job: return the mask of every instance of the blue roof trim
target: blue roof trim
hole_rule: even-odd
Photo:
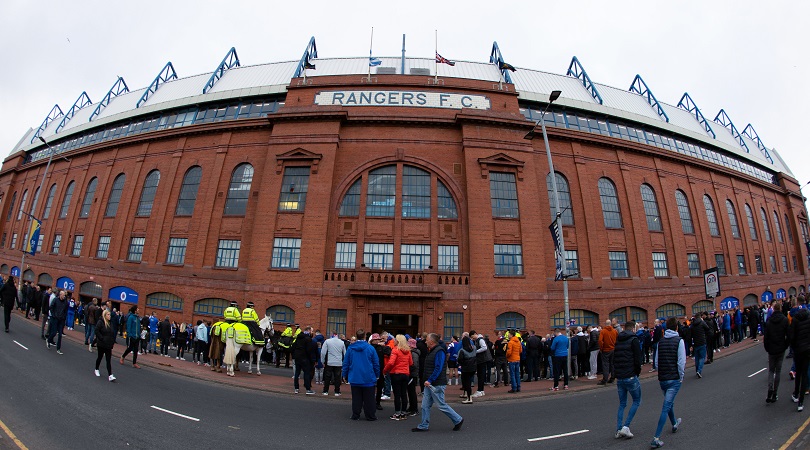
[[[175,70],[171,62],[168,62],[159,73],[143,94],[136,104],[136,108],[138,108],[147,101],[150,96],[157,91],[161,83],[164,83],[177,78]]]
[[[492,48],[489,62],[494,63],[501,73],[504,79],[508,83],[513,83],[510,75],[508,69],[502,67],[505,62],[502,55],[500,50],[496,41],[494,41]]]
[[[228,70],[234,67],[240,67],[240,62],[234,46],[232,47],[225,56],[222,61],[215,70],[203,88],[202,93],[206,94],[225,73]]]
[[[748,153],[750,153],[750,150],[739,132],[725,111],[722,108],[714,119],[715,122],[720,124],[731,131],[733,137],[737,139],[741,147]]]
[[[85,107],[93,104],[85,90],[77,99],[67,113],[65,113],[61,121],[57,127],[54,133],[58,133],[75,114],[76,112]]]
[[[293,75],[293,78],[297,78],[300,77],[310,63],[312,59],[316,59],[318,57],[316,45],[314,35],[310,40],[299,62]]]
[[[57,103],[51,110],[47,116],[37,130],[33,136],[30,143],[33,143],[41,134],[47,127],[51,122],[64,115],[62,111]]]
[[[567,72],[567,76],[571,76],[579,79],[594,99],[601,105],[603,104],[603,100],[595,85],[593,83],[582,65],[576,56],[574,56],[570,64]]]
[[[686,91],[676,106],[685,110],[694,115],[696,119],[712,137],[712,138],[716,139],[716,135],[708,122],[705,117],[697,106],[692,99]]]
[[[118,77],[117,81],[115,83],[108,92],[103,98],[97,105],[95,109],[91,115],[88,121],[91,121],[100,114],[101,110],[107,106],[110,103],[111,99],[121,94],[129,92],[128,87],[122,77]]]
[[[760,150],[771,163],[775,163],[774,162],[767,148],[765,147],[757,133],[750,123],[744,129],[742,134],[750,139],[755,142]]]
[[[664,118],[666,122],[669,122],[669,118],[664,110],[639,74],[637,74],[632,83],[629,89],[630,92],[634,92],[646,98],[647,102],[654,108],[660,117]]]

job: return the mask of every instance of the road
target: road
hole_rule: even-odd
[[[392,448],[417,446],[421,448],[541,448],[545,449],[596,448],[649,449],[663,398],[656,380],[642,381],[643,400],[631,427],[636,439],[614,440],[617,400],[615,386],[577,392],[561,392],[540,397],[459,405],[455,387],[447,389],[452,405],[466,420],[461,432],[451,432],[452,423],[434,408],[430,433],[412,433],[416,417],[400,423],[386,419],[392,412],[392,402],[386,402],[377,422],[350,421],[349,395],[339,398],[258,392],[218,383],[194,379],[150,368],[138,369],[113,363],[118,382],[109,383],[102,363],[102,378],[94,377],[93,370],[96,354],[69,340],[63,341],[64,356],[46,349],[37,326],[14,315],[10,334],[0,333],[0,420],[28,449],[187,448],[213,448],[225,445],[238,448]],[[697,380],[690,369],[676,401],[675,413],[684,420],[679,434],[671,435],[668,425],[662,437],[666,448],[771,449],[782,446],[810,416],[810,410],[798,414],[789,396],[793,385],[787,378],[790,360],[786,360],[779,403],[766,405],[765,372],[750,376],[766,366],[767,359],[760,345],[717,360],[704,370],[704,379]],[[18,448],[5,432],[0,430],[0,449]],[[578,432],[572,435],[537,441],[531,439]],[[808,437],[803,433],[795,444],[805,443]]]

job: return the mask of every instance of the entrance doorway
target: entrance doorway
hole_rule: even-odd
[[[384,314],[376,313],[370,315],[372,323],[371,329],[373,333],[380,333],[386,331],[393,336],[400,334],[407,334],[414,338],[416,337],[419,329],[419,316],[414,314]]]

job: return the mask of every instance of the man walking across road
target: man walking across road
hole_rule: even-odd
[[[773,311],[766,323],[764,331],[764,347],[768,355],[768,396],[765,403],[772,403],[776,401],[779,395],[777,395],[785,351],[788,347],[790,342],[788,335],[789,327],[788,321],[785,315],[781,311],[781,305],[778,301],[773,304]]]
[[[614,352],[615,368],[619,401],[619,406],[617,414],[616,439],[633,437],[629,427],[641,402],[641,386],[638,377],[641,371],[642,361],[642,353],[638,337],[635,333],[636,325],[632,320],[625,324],[623,333],[619,333]],[[624,421],[624,412],[627,402],[627,393],[631,395],[633,401],[626,419]]]
[[[810,363],[810,313],[806,307],[805,300],[801,300],[802,303],[793,318],[789,330],[789,337],[794,356],[794,362],[796,366],[796,373],[794,383],[794,389],[792,399],[794,403],[798,403],[797,411],[801,412],[803,409],[803,402],[808,383],[807,377],[808,367]]]
[[[438,409],[450,418],[454,425],[453,431],[459,431],[463,424],[463,418],[454,411],[445,401],[445,392],[447,380],[446,351],[440,343],[440,338],[436,333],[430,333],[427,338],[428,353],[425,360],[425,374],[427,378],[424,383],[425,388],[422,401],[422,421],[417,427],[412,428],[411,432],[425,432],[429,430],[430,420],[430,411],[434,402],[438,404]]]
[[[659,343],[656,358],[656,366],[658,370],[658,376],[659,384],[664,395],[664,400],[654,437],[650,444],[652,448],[660,448],[664,444],[660,439],[663,428],[668,417],[672,425],[672,432],[676,434],[681,423],[681,418],[676,418],[674,412],[674,401],[683,381],[686,359],[686,351],[684,343],[677,332],[678,326],[678,321],[676,317],[669,317],[666,322],[666,329],[663,337]]]
[[[598,341],[602,361],[603,379],[597,384],[604,385],[611,383],[615,380],[614,355],[615,344],[619,333],[612,327],[610,320],[606,320],[604,328],[600,331]]]
[[[66,324],[68,308],[68,304],[65,290],[59,290],[59,296],[53,300],[50,306],[50,314],[48,335],[46,341],[46,346],[49,350],[51,345],[54,345],[53,338],[58,335],[58,339],[56,343],[57,350],[57,354],[63,354],[61,351],[61,346],[63,330]]]
[[[699,313],[693,319],[690,326],[691,330],[691,337],[693,349],[692,353],[695,358],[695,366],[697,378],[702,378],[702,372],[706,358],[707,344],[710,332],[708,325],[704,322]]]

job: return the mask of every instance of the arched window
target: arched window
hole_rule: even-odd
[[[50,214],[51,209],[53,200],[55,196],[56,188],[56,184],[53,184],[50,188],[46,200],[45,208],[43,214],[43,219],[48,219]]]
[[[15,191],[12,195],[11,201],[7,214],[7,219],[5,220],[9,221],[11,219],[16,201],[17,192]]]
[[[507,312],[501,314],[497,316],[496,321],[496,329],[500,330],[513,329],[517,330],[521,330],[525,329],[525,316],[516,312]]]
[[[344,217],[354,217],[359,216],[359,212],[360,202],[362,177],[354,182],[348,190],[344,197],[340,207],[339,216]]]
[[[229,307],[230,301],[220,298],[205,298],[207,299],[202,299],[195,302],[193,312],[196,314],[216,316],[222,316],[224,310]]]
[[[437,182],[438,198],[438,218],[443,219],[457,219],[458,216],[456,204],[451,194],[444,184],[440,181]]]
[[[636,323],[647,322],[647,311],[644,309],[636,307],[630,307],[631,320],[634,320]]]
[[[615,310],[610,313],[608,318],[611,320],[616,319],[619,324],[623,325],[627,320],[627,314],[626,307],[622,307]]]
[[[785,227],[785,232],[787,235],[789,239],[790,244],[794,244],[793,237],[791,230],[789,218],[787,214],[784,215]],[[36,201],[36,195],[35,197],[35,203]]]
[[[692,313],[695,314],[701,313],[705,311],[711,311],[715,309],[714,302],[707,300],[703,300],[695,303],[692,307]]]
[[[759,297],[757,295],[753,294],[749,294],[744,297],[743,302],[743,307],[748,306],[752,306],[757,305],[759,301]]]
[[[784,242],[784,238],[782,233],[781,224],[778,215],[776,211],[773,211],[774,228],[775,228],[778,240],[780,243]]]
[[[680,318],[685,316],[686,310],[684,306],[679,304],[674,303],[670,303],[662,306],[656,309],[656,317],[664,319],[671,317],[676,317]]]
[[[569,316],[573,323],[573,326],[581,326],[586,327],[590,325],[598,325],[598,314],[589,310],[575,309],[571,309],[569,312]],[[552,315],[550,324],[552,329],[559,328],[565,328],[565,319],[564,310]]]
[[[402,217],[413,218],[429,218],[431,215],[431,204],[430,174],[426,171],[410,166],[405,165],[403,169],[402,198]]]
[[[34,208],[38,205],[38,201],[40,193],[40,189],[38,186],[35,191],[32,203],[32,207]],[[36,215],[36,212],[34,212],[34,215]]]
[[[245,163],[236,167],[233,171],[226,201],[224,215],[245,215],[247,207],[254,171],[253,165]]]
[[[732,233],[733,238],[740,238],[740,232],[736,215],[736,212],[733,203],[728,198],[726,201],[726,206]]]
[[[23,280],[26,281],[33,282],[35,279],[35,275],[34,271],[30,269],[26,269],[23,274]]]
[[[396,187],[396,166],[392,165],[375,169],[369,172],[366,212],[366,217],[393,217],[395,209]]]
[[[145,217],[150,216],[160,179],[160,173],[158,170],[154,170],[149,173],[145,179],[141,195],[136,214],[136,216]]]
[[[695,232],[687,199],[682,190],[675,190],[675,196],[681,223],[683,233],[688,234],[692,234]]]
[[[295,311],[287,306],[281,305],[274,305],[266,309],[266,315],[272,318],[274,322],[279,323],[295,323]]]
[[[50,287],[53,285],[53,279],[51,275],[47,273],[41,273],[38,277],[38,279],[37,284]]]
[[[28,190],[25,190],[21,199],[17,216],[17,220],[21,220],[24,212],[27,201],[28,195]]]
[[[67,217],[68,212],[73,193],[75,186],[75,182],[71,181],[68,185],[62,204],[59,216],[60,219]]]
[[[598,187],[603,213],[604,224],[605,228],[623,228],[620,209],[618,201],[618,197],[615,186],[612,181],[604,177],[598,180]]]
[[[720,234],[713,202],[707,193],[703,196],[703,200],[710,232],[711,236],[719,236]]]
[[[750,206],[746,203],[744,206],[745,211],[749,228],[749,232],[752,240],[758,240],[757,233],[755,223],[752,210]]]
[[[0,273],[7,275],[9,274],[9,267],[7,264],[3,263],[4,264],[0,265]]]
[[[101,285],[93,281],[89,281],[81,283],[80,287],[79,294],[83,296],[92,297],[98,298],[99,300],[103,300],[103,289]]]
[[[90,212],[98,182],[97,178],[93,177],[88,184],[83,202],[80,211],[80,218],[84,218],[89,217]]]
[[[202,170],[200,166],[193,166],[186,171],[183,179],[176,207],[175,216],[189,216],[193,215],[199,185],[201,181]]]
[[[660,217],[657,201],[652,187],[647,184],[641,184],[641,195],[647,223],[648,231],[661,231],[662,227]]]
[[[772,240],[769,226],[767,219],[767,215],[764,209],[765,208],[761,208],[761,218],[763,226],[763,230],[767,241],[771,241]]]
[[[177,295],[166,292],[158,292],[147,295],[146,307],[150,307],[173,310],[182,311],[183,307],[183,300]]]
[[[126,177],[122,172],[114,180],[106,208],[105,213],[105,217],[116,217],[117,211],[124,186]]]
[[[569,185],[565,177],[560,173],[555,171],[555,179],[559,200],[559,204],[561,212],[561,224],[564,226],[574,226],[571,198]],[[552,220],[556,217],[556,207],[553,190],[550,172],[547,176],[547,190],[550,207],[550,216]]]

